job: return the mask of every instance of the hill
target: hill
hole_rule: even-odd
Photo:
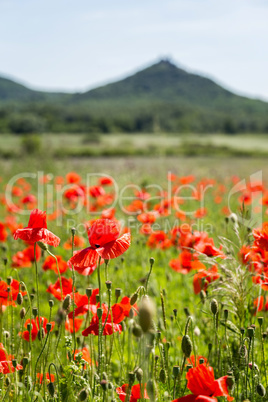
[[[190,73],[176,66],[167,60],[162,60],[157,63],[124,79],[83,93],[67,94],[50,93],[31,90],[10,80],[0,79],[0,131],[7,130],[16,131],[20,125],[20,119],[34,122],[33,131],[42,126],[44,130],[54,132],[86,132],[90,133],[103,132],[159,132],[163,131],[172,132],[225,132],[230,133],[252,131],[257,132],[268,132],[268,103],[259,100],[251,99],[237,95],[225,89],[210,79],[199,75]],[[29,123],[26,128],[18,131],[29,131]],[[14,113],[14,103],[16,108]]]

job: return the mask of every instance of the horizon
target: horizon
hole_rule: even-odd
[[[112,5],[106,0],[100,5],[91,0],[80,0],[75,4],[70,0],[55,2],[51,0],[37,2],[33,0],[26,0],[22,3],[18,0],[0,0],[0,49],[2,57],[0,75],[18,81],[31,88],[51,92],[83,92],[121,79],[143,68],[164,57],[170,57],[175,63],[188,71],[210,78],[231,91],[244,96],[268,100],[268,83],[266,78],[268,67],[268,54],[262,50],[267,47],[268,27],[268,3],[264,0],[238,0],[234,2],[230,0],[215,2],[211,0],[167,0],[164,5],[160,0],[147,0],[142,3],[124,3],[120,0],[115,0]]]

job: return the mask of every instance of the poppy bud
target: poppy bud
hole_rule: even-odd
[[[32,302],[35,296],[33,293],[29,295],[31,296],[30,297],[30,298]]]
[[[224,309],[224,319],[227,320],[228,319],[228,315],[229,313],[228,309]]]
[[[100,294],[96,295],[96,304],[98,304],[100,300],[100,296],[99,295]]]
[[[97,316],[100,320],[101,319],[103,312],[102,308],[97,308]]]
[[[27,331],[30,332],[32,327],[31,323],[28,323],[27,326]]]
[[[10,385],[10,381],[9,377],[6,377],[5,380],[5,385],[8,387]]]
[[[180,371],[180,367],[178,366],[173,366],[173,375],[175,378],[179,376]]]
[[[138,382],[141,383],[143,378],[143,370],[140,368],[139,367],[136,371],[136,377]]]
[[[191,368],[193,368],[192,364],[187,364],[186,369],[187,373]]]
[[[256,388],[257,392],[259,396],[264,397],[266,393],[266,391],[263,385],[262,384],[258,384]]]
[[[240,332],[242,336],[245,334],[245,328],[240,328]]]
[[[139,311],[139,322],[142,329],[145,333],[149,331],[149,330],[152,326],[153,322],[154,309],[153,305],[151,301],[148,297],[144,297],[142,300]]]
[[[137,301],[138,297],[138,292],[136,292],[131,296],[130,301],[130,305],[134,305]]]
[[[177,309],[173,309],[174,316],[176,319],[177,315]]]
[[[211,342],[210,344],[209,342],[208,347],[209,353],[211,351],[213,346]]]
[[[37,243],[40,248],[45,251],[48,251],[48,247],[47,244],[44,243],[40,241],[37,242]]]
[[[46,325],[46,329],[48,333],[50,332],[52,328],[52,324],[51,323],[47,323]]]
[[[103,390],[103,391],[107,391],[108,389],[108,384],[107,380],[103,380],[105,379],[101,380],[100,384]]]
[[[91,288],[86,288],[86,295],[89,299],[92,295],[93,289]]]
[[[29,361],[28,357],[23,357],[22,363],[23,367],[26,367],[29,362]]]
[[[184,312],[187,318],[188,316],[189,318],[190,314],[188,307],[186,307],[184,308]]]
[[[132,332],[135,337],[140,338],[142,335],[142,330],[140,326],[136,324],[135,324],[132,329]]]
[[[159,379],[164,385],[166,381],[166,373],[164,369],[162,368],[160,371],[159,375]]]
[[[24,319],[24,318],[26,315],[26,311],[24,307],[20,310],[20,318],[23,319]]]
[[[49,300],[48,304],[49,302],[49,307],[52,308],[53,308],[54,304],[54,301],[53,300]]]
[[[184,335],[182,339],[182,342],[181,347],[183,354],[184,352],[185,357],[190,357],[192,350],[193,347],[192,344],[190,337],[188,335]]]
[[[258,322],[261,327],[263,324],[263,317],[258,317]]]
[[[78,396],[78,400],[80,401],[84,401],[88,399],[89,394],[87,388],[86,390],[85,388],[81,390]]]
[[[16,300],[18,305],[21,305],[23,302],[23,297],[21,293],[19,292],[17,296],[17,299]]]
[[[69,309],[71,305],[71,298],[70,294],[67,294],[63,302],[62,306],[63,310],[67,311],[65,312],[69,311]]]
[[[10,276],[8,277],[7,278],[7,284],[10,285],[11,285],[12,279],[12,277]]]
[[[53,382],[49,382],[47,385],[47,387],[49,394],[52,398],[54,398],[55,390],[55,388]]]
[[[111,290],[112,286],[112,282],[110,281],[106,281],[105,284],[106,282],[106,286],[107,290]]]
[[[199,359],[199,364],[202,364],[206,361],[202,358]]]
[[[151,268],[154,264],[155,260],[153,257],[150,257],[149,261],[150,263]]]
[[[4,266],[6,266],[8,261],[7,257],[2,257],[2,259]]]
[[[18,360],[14,359],[12,361],[12,365],[15,369],[17,366],[17,361]]]
[[[76,232],[76,228],[74,227],[72,227],[71,230],[71,234],[74,236]]]
[[[216,315],[218,312],[218,303],[216,299],[212,299],[210,305],[211,311],[213,315]]]
[[[119,299],[120,295],[121,297],[122,289],[120,288],[116,288],[115,291],[115,295],[116,299]]]
[[[267,335],[267,332],[263,332],[262,337],[264,338],[262,339],[266,339]]]

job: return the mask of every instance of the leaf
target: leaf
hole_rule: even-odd
[[[223,320],[220,320],[221,325],[225,326],[226,328],[235,333],[239,335],[240,335],[240,332],[239,329],[236,327],[237,326],[230,321],[228,319],[227,321]]]

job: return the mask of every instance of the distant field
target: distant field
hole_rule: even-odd
[[[13,135],[3,135],[1,143],[0,156],[5,157],[15,157],[24,153],[41,153],[45,151],[47,155],[59,157],[116,156],[175,156],[179,155],[186,156],[251,156],[264,157],[268,155],[268,135],[255,134],[237,135],[230,136],[221,134],[208,135],[202,134],[198,135],[190,134],[164,135],[150,134],[116,134],[98,135],[94,141],[85,134],[45,134],[38,136],[24,137]],[[25,146],[25,139],[27,143]]]

